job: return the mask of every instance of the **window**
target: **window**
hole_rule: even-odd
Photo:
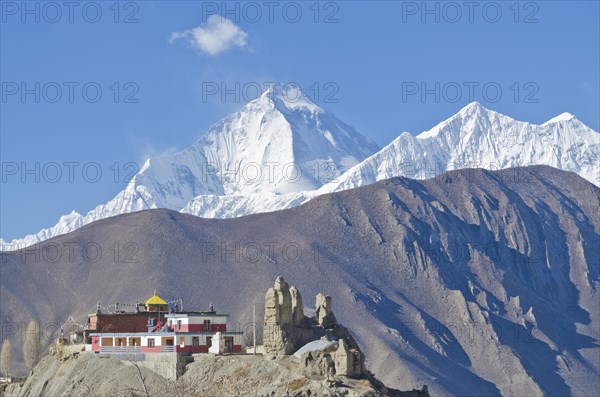
[[[183,321],[179,320],[177,322],[177,331],[181,331],[182,327],[182,322]]]
[[[152,348],[155,347],[155,339],[153,338],[149,338],[148,341],[147,346]]]
[[[182,336],[180,338],[180,347],[184,347],[185,345],[185,338],[186,337]]]
[[[204,320],[204,331],[210,331],[211,329],[211,324],[210,320]]]
[[[192,339],[192,346],[195,346],[196,347],[200,345],[199,341],[199,337],[197,336],[193,336]]]

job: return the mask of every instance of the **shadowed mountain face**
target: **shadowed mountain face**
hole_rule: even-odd
[[[148,210],[97,221],[76,231],[2,257],[0,315],[3,337],[11,337],[18,347],[22,323],[33,317],[44,323],[49,334],[72,313],[78,320],[97,306],[146,300],[155,289],[166,300],[182,297],[186,309],[205,309],[211,300],[218,311],[230,312],[242,329],[252,321],[252,301],[262,308],[264,293],[281,274],[303,292],[307,308],[314,305],[305,299],[321,291],[331,295],[336,318],[350,328],[365,352],[368,367],[389,386],[405,390],[428,384],[432,395],[597,395],[600,389],[597,378],[600,371],[600,308],[598,290],[600,282],[600,189],[575,174],[541,166],[496,171],[462,169],[425,181],[396,178],[360,188],[322,196],[293,209],[226,220],[204,219],[167,210]]]

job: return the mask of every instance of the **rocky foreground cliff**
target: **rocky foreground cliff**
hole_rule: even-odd
[[[48,355],[38,365],[29,379],[24,384],[11,384],[5,389],[0,389],[2,397],[132,397],[163,396],[184,397],[284,396],[287,390],[290,396],[299,397],[341,396],[354,397],[427,397],[427,393],[420,390],[404,392],[386,388],[372,377],[329,381],[324,376],[306,375],[306,367],[298,358],[291,356],[267,359],[261,356],[246,355],[228,356],[215,356],[205,355],[189,365],[186,373],[176,381],[168,380],[136,363],[121,361],[110,358],[101,358],[90,353],[81,353],[75,357],[71,356],[60,359],[54,355]]]

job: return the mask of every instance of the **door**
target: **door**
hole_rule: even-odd
[[[233,353],[233,348],[234,342],[233,337],[225,337],[225,352],[228,353]]]
[[[206,340],[207,349],[211,349],[210,348],[212,345],[212,337],[207,335]]]

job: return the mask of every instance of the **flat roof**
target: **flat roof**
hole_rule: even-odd
[[[88,314],[88,317],[101,315],[112,315],[110,316],[117,315],[141,315],[154,316],[159,314],[162,315],[168,314],[168,312],[166,311],[141,311],[137,312],[125,312],[107,313],[109,312],[94,313]]]
[[[221,314],[214,312],[190,311],[180,312],[176,312],[170,313],[166,311],[142,311],[138,312],[128,312],[106,313],[103,312],[99,313],[92,313],[88,315],[88,317],[100,315],[112,315],[110,316],[119,315],[137,315],[154,316],[159,315],[166,317],[179,317],[202,316],[227,317],[229,317],[229,314]]]
[[[222,334],[243,334],[243,331],[216,331],[212,332],[208,331],[193,331],[191,332],[138,332],[116,333],[100,333],[96,332],[87,334],[90,336],[102,336],[111,337],[134,336],[168,336],[204,334],[209,334],[213,335],[219,332]]]
[[[187,312],[179,312],[169,313],[164,316],[167,317],[175,317],[173,318],[182,317],[196,317],[196,316],[200,317],[204,316],[209,317],[229,317],[229,314],[221,314],[214,312],[189,312],[185,311]]]

